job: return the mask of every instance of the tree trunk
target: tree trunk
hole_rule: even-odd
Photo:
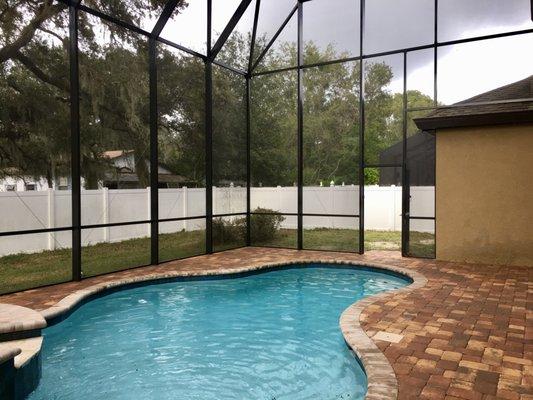
[[[150,186],[150,173],[147,161],[146,162],[147,157],[145,157],[143,153],[143,149],[137,147],[134,151],[135,163],[135,172],[138,178],[140,188],[145,188]],[[157,168],[157,166],[154,167]]]

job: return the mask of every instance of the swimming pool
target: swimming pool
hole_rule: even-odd
[[[358,299],[380,292],[406,286],[410,280],[374,270],[318,265],[310,265],[305,268],[286,268],[243,277],[149,284],[114,292],[87,302],[62,322],[46,329],[42,357],[43,369],[41,382],[29,399],[252,399],[362,399],[366,391],[365,373],[345,343],[337,322],[343,310]]]

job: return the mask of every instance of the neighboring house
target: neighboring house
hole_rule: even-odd
[[[42,177],[38,179],[28,176],[24,176],[20,174],[15,170],[5,172],[7,176],[1,179],[0,180],[0,192],[17,191],[44,191],[49,189],[48,181]],[[64,178],[58,178],[53,180],[52,187],[55,190],[66,190],[70,188],[70,179]]]
[[[111,189],[127,189],[140,187],[139,179],[136,173],[136,162],[135,155],[133,150],[116,150],[112,151],[106,151],[103,155],[111,161],[113,170],[106,172],[104,180],[100,185]],[[160,164],[158,168],[159,188],[169,188],[185,186],[190,183],[185,177],[174,174],[169,170]],[[142,162],[146,163],[147,172],[150,170],[149,160],[145,158]]]
[[[533,266],[533,174],[533,76],[479,95],[450,106],[440,108],[423,117],[414,120],[419,129],[435,131],[436,136],[436,257],[441,260],[494,264]]]
[[[48,183],[44,180],[36,181],[32,178],[28,177],[15,177],[9,176],[3,179],[0,179],[0,192],[19,191],[25,191],[48,190]]]
[[[110,160],[111,167],[104,175],[104,179],[99,183],[99,187],[105,187],[111,189],[125,189],[140,188],[139,180],[135,170],[135,153],[131,150],[117,150],[104,152],[104,157]],[[13,191],[44,191],[49,189],[48,181],[42,177],[38,179],[31,177],[20,176],[16,171],[12,171],[12,176],[7,176],[0,180],[0,192]],[[190,182],[182,176],[174,174],[162,165],[158,166],[159,184],[159,188],[170,188],[186,186],[195,186],[194,182]],[[61,177],[53,180],[52,187],[55,190],[66,190],[71,189],[71,177]],[[150,171],[149,160],[144,160],[147,166],[147,170]],[[82,187],[84,187],[84,181],[82,177]]]
[[[433,134],[421,131],[412,136],[408,137],[406,141],[407,157],[407,165],[409,172],[409,182],[411,186],[434,186],[435,182],[435,138]],[[380,152],[380,164],[397,165],[401,165],[403,161],[403,141],[401,141]],[[402,167],[385,167],[380,169],[379,186],[402,185]]]
[[[27,191],[48,190],[48,183],[44,180],[35,181],[33,178],[27,177],[22,178],[16,177],[7,177],[0,180],[0,192],[17,191]]]

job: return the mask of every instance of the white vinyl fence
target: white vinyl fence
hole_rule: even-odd
[[[1,232],[49,228],[68,227],[71,221],[71,191],[0,192],[0,228]],[[150,219],[150,193],[149,189],[82,190],[82,225],[88,225],[127,222]],[[365,228],[378,230],[399,231],[401,227],[401,209],[402,187],[365,186]],[[329,187],[304,187],[304,213],[317,214],[337,214],[350,215],[359,213],[359,190],[357,186],[333,186]],[[159,213],[161,219],[200,216],[205,215],[205,189],[159,189]],[[0,256],[25,252],[34,252],[71,247],[71,231],[56,232],[0,237]],[[297,187],[263,187],[251,189],[251,211],[259,207],[286,213],[296,213]],[[82,233],[82,246],[103,242],[116,242],[129,239],[150,236],[150,224],[136,224],[124,226],[84,229]],[[246,189],[241,187],[213,188],[213,214],[246,213]],[[411,192],[411,215],[434,217],[434,187],[412,187]],[[357,218],[340,218],[305,216],[304,229],[321,227],[358,229]],[[160,223],[160,233],[170,233],[182,230],[205,229],[205,219]],[[418,221],[416,230],[430,232],[434,229],[431,221]],[[281,227],[296,229],[296,217],[287,216]]]

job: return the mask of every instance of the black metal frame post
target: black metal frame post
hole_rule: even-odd
[[[158,140],[158,117],[157,94],[157,41],[153,38],[149,38],[149,82],[150,104],[150,196],[151,202],[150,206],[151,210],[151,264],[155,265],[159,263],[159,185],[158,167],[159,163]]]
[[[210,254],[213,252],[212,233],[213,209],[213,193],[212,152],[212,71],[212,65],[208,60],[205,64],[205,90],[206,96],[205,101],[206,111],[206,116],[205,127],[206,131],[205,140],[205,161],[206,191],[206,253]]]
[[[246,142],[246,208],[246,246],[251,246],[251,173],[251,77],[246,76]]]
[[[437,48],[438,40],[438,10],[439,0],[435,0],[434,21],[434,84],[434,106],[437,107],[438,105],[437,97],[438,91],[437,93],[438,61],[438,46]],[[436,160],[435,156],[434,171],[434,184],[435,188],[434,205],[434,229],[435,253],[434,255],[436,259],[437,247],[437,228],[436,226],[437,222],[436,218],[437,206],[437,186],[436,181],[437,177]],[[434,150],[436,156],[436,138],[435,136]],[[533,19],[533,0],[532,0],[532,21]]]
[[[254,20],[253,24],[249,58],[248,63],[247,73],[245,77],[246,81],[246,180],[247,182],[246,189],[246,246],[252,246],[251,233],[251,155],[251,86],[251,77],[253,58],[254,53],[258,22],[261,0],[256,0],[256,5],[254,13]]]
[[[232,16],[230,20],[223,31],[220,35],[216,42],[212,47],[208,55],[211,60],[214,60],[218,54],[233,31],[233,30],[248,7],[252,0],[241,0],[241,2]]]
[[[252,36],[251,40],[249,60],[248,63],[247,76],[250,77],[253,67],[253,58],[255,50],[255,44],[257,33],[258,21],[260,9],[261,0],[256,0],[256,6],[254,14],[254,21],[252,31]]]
[[[409,173],[407,165],[407,109],[408,105],[407,90],[407,52],[403,52],[403,99],[402,122],[402,217],[401,248],[402,256],[406,256],[409,251],[409,227],[410,223],[409,219],[410,199],[410,188]]]
[[[168,0],[163,9],[153,29],[152,30],[151,35],[154,39],[158,38],[175,9],[179,0]]]
[[[401,250],[402,256],[406,257],[409,256],[410,250],[410,200],[411,196],[410,179],[410,172],[407,167],[402,169],[402,235],[402,241]]]
[[[256,58],[251,67],[250,73],[252,73],[261,62],[263,58],[281,33],[287,24],[288,24],[295,12],[298,12],[301,2],[297,2],[299,3],[294,7],[278,29],[268,43],[264,48],[258,57]],[[288,70],[293,70],[299,68],[298,66],[294,67],[289,67]],[[286,69],[283,69],[276,72],[281,72]]]
[[[298,2],[297,8],[298,16],[298,28],[297,49],[298,53],[297,57],[298,63],[297,76],[298,82],[297,86],[298,94],[298,107],[297,142],[298,149],[297,151],[298,163],[297,186],[298,184],[297,199],[297,224],[298,228],[297,241],[297,249],[299,250],[303,249],[303,164],[303,103],[304,99],[303,86],[303,71],[301,67],[303,64],[303,3]]]
[[[72,191],[72,279],[79,282],[82,278],[81,257],[81,170],[80,127],[79,70],[78,47],[78,12],[77,5],[69,5],[69,34],[70,40],[69,44],[70,78],[71,150],[71,169]]]
[[[213,162],[213,112],[212,68],[211,37],[212,9],[212,0],[208,0],[207,18],[208,22],[207,27],[207,59],[205,59],[205,139],[205,162],[206,194],[206,253],[209,254],[213,253],[213,230],[212,226],[213,218],[213,170],[212,166]]]
[[[364,20],[365,0],[360,0],[360,34],[359,41],[360,49],[359,72],[359,254],[364,254],[364,239],[365,237],[364,232],[365,226],[364,222],[365,210],[365,200],[364,196],[365,178],[365,148],[364,144],[365,140],[364,136],[365,136],[364,89],[364,71],[363,50]]]
[[[169,0],[166,4],[154,27],[148,40],[149,48],[149,85],[150,107],[150,200],[151,250],[151,264],[155,265],[159,264],[159,172],[158,123],[158,114],[157,91],[158,87],[157,76],[157,40],[169,19],[177,6],[178,0]]]
[[[434,105],[436,108],[438,104],[437,99],[437,81],[438,49],[438,0],[434,0],[434,39],[433,43],[434,59],[434,68],[433,72],[434,76],[433,77],[434,91],[433,96],[434,94]]]

